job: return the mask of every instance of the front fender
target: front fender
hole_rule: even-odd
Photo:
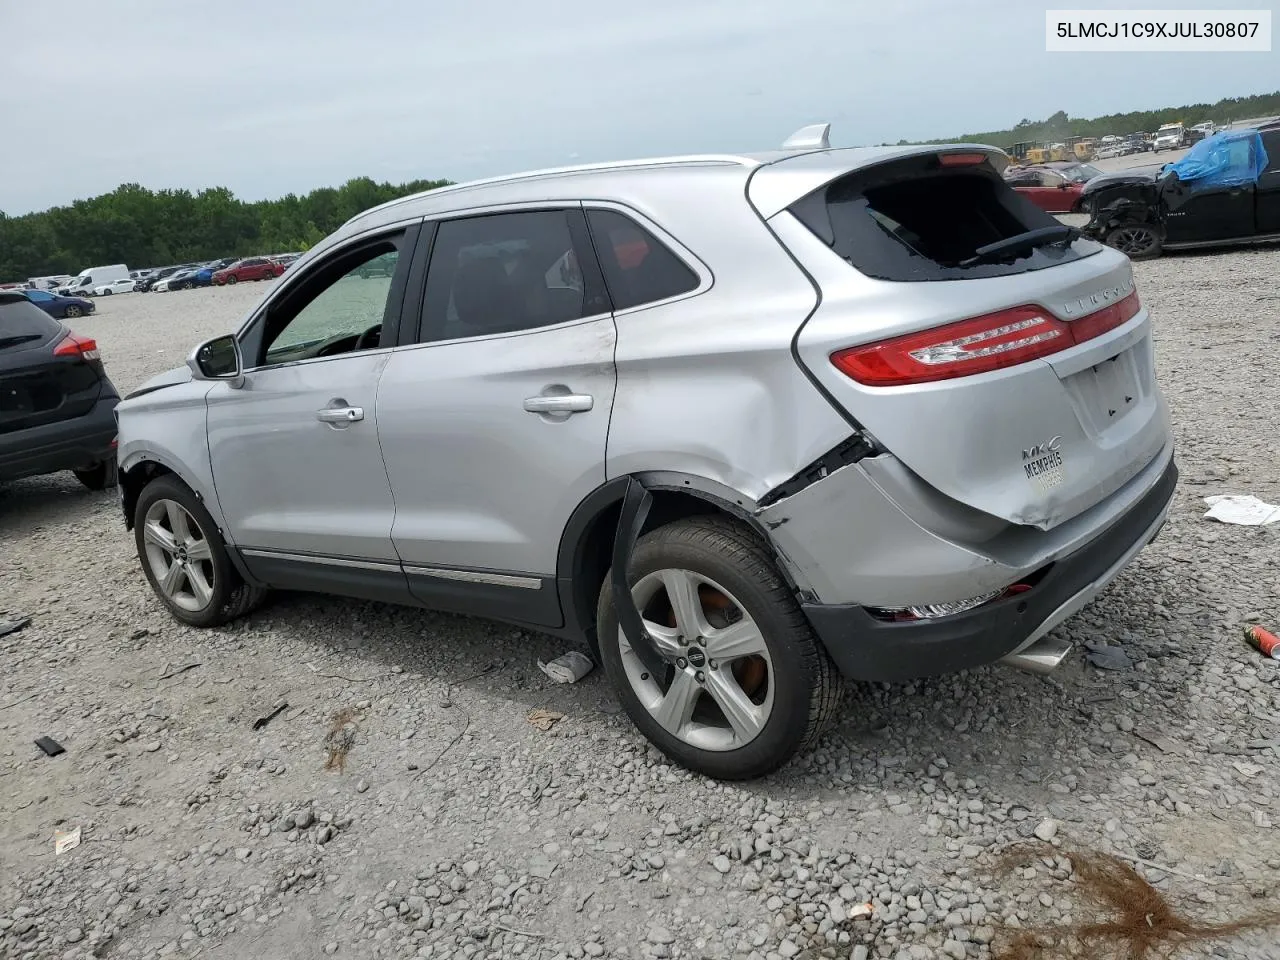
[[[226,539],[230,542],[216,493],[208,445],[206,396],[211,385],[203,381],[190,381],[125,400],[118,407],[118,435],[117,462],[122,482],[132,472],[148,462],[155,463],[176,475],[196,493],[210,513]]]

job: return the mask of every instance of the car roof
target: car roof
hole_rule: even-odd
[[[524,202],[560,202],[592,198],[622,202],[642,200],[648,185],[664,178],[691,176],[720,178],[751,185],[750,198],[766,219],[826,182],[853,170],[905,156],[945,151],[986,152],[1000,168],[1008,161],[998,148],[972,143],[836,148],[796,148],[754,153],[673,156],[543,169],[446,186],[401,198],[372,208],[354,216],[330,238],[332,242],[388,224],[442,213]],[[761,179],[752,175],[766,166],[775,168],[778,176]]]

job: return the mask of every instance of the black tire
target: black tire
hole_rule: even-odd
[[[641,702],[626,673],[619,644],[619,629],[608,575],[600,596],[597,614],[600,657],[626,711],[640,731],[673,762],[715,779],[746,780],[769,774],[812,745],[835,718],[843,687],[835,666],[813,632],[766,547],[752,531],[728,518],[698,517],[673,523],[643,535],[637,544],[630,565],[630,582],[634,585],[649,574],[666,569],[688,570],[721,584],[758,625],[771,661],[769,681],[773,686],[773,707],[759,734],[739,748],[721,751],[702,749],[685,742],[665,729]]]
[[[236,275],[231,275],[226,278],[225,283],[231,285],[233,285],[238,282]]]
[[[113,291],[109,289],[105,289],[107,290],[104,290],[102,295],[107,296],[113,295]]]
[[[140,494],[134,512],[135,545],[143,571],[155,594],[177,620],[192,626],[207,628],[220,626],[247,614],[262,604],[269,591],[245,583],[229,558],[225,544],[214,521],[203,504],[188,487],[173,475],[162,475],[150,481]],[[210,598],[203,608],[193,611],[177,605],[167,597],[157,581],[147,554],[144,528],[148,511],[157,501],[164,499],[176,501],[199,527],[199,532],[209,546],[213,580]]]
[[[1162,254],[1163,244],[1158,228],[1150,224],[1133,223],[1121,225],[1109,231],[1105,239],[1106,244],[1125,253],[1132,260],[1143,260],[1156,258]]]
[[[190,281],[183,281],[179,286],[179,288],[185,290],[189,290],[193,288],[193,283]]]
[[[82,307],[73,304],[66,307],[65,314],[64,314],[66,318],[73,319],[78,318],[83,315]]]
[[[88,490],[100,491],[116,484],[115,462],[107,460],[85,469],[73,470],[74,475]]]

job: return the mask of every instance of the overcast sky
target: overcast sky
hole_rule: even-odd
[[[1062,109],[1083,116],[1260,93],[1280,87],[1280,54],[1047,54],[1044,50],[1044,4],[1019,0],[555,0],[267,0],[0,0],[0,209],[13,215],[109,191],[130,180],[152,188],[226,186],[250,201],[335,184],[358,174],[393,180],[445,177],[458,180],[551,165],[673,153],[770,149],[805,123],[830,120],[837,146],[925,138],[999,128]],[[1159,7],[1233,8],[1270,6],[1257,0],[1162,0]],[[1130,8],[1138,1],[1090,0],[1091,7]]]

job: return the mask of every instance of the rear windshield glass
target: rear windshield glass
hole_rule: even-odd
[[[21,295],[0,293],[0,350],[32,346],[51,339],[61,329],[60,324]]]
[[[868,276],[895,281],[951,280],[1006,275],[1055,266],[1096,252],[1102,248],[1088,240],[1023,249],[994,260],[963,266],[981,247],[1061,223],[1009,187],[989,165],[952,170],[940,168],[935,157],[917,157],[851,173],[795,203],[790,211],[851,265]]]

